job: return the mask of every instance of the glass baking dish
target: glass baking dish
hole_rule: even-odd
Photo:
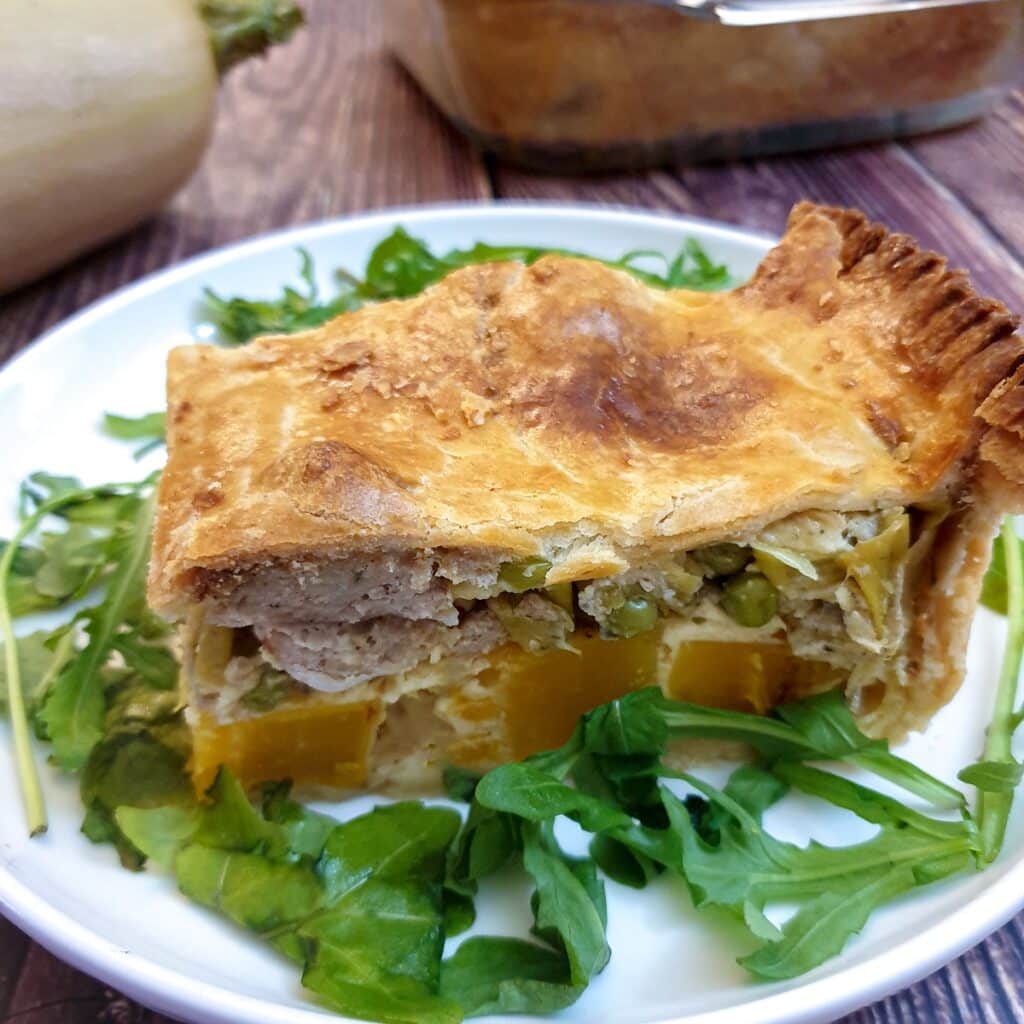
[[[1005,81],[1021,43],[1024,6],[1019,0],[977,0],[960,3],[812,0],[385,0],[390,39],[395,53],[449,118],[486,150],[521,165],[555,172],[586,172],[755,155],[853,143],[946,128],[983,115]]]

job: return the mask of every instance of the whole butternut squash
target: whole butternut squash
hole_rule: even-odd
[[[220,72],[238,60],[288,36],[301,19],[301,12],[288,0],[21,0],[0,4],[0,292],[6,291],[123,232],[159,208],[192,174],[209,139]]]

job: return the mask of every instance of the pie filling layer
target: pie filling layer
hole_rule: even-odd
[[[346,586],[343,568],[329,581],[343,597],[337,621],[330,622],[329,586],[312,579],[308,620],[291,618],[266,581],[198,607],[185,633],[185,686],[194,740],[192,769],[197,787],[206,787],[222,763],[247,783],[290,776],[297,783],[349,788],[394,782],[396,775],[451,763],[481,769],[564,743],[581,713],[633,689],[654,684],[676,699],[760,714],[786,700],[842,684],[854,706],[879,701],[886,685],[904,685],[913,597],[942,513],[898,508],[871,512],[809,512],[789,517],[750,537],[666,556],[612,576],[546,586],[550,563],[540,558],[486,567],[440,558],[429,567],[396,563],[384,568],[408,586],[381,585],[379,565]]]

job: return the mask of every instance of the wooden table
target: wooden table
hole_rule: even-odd
[[[980,290],[1024,309],[1024,89],[1009,94],[986,121],[968,129],[899,145],[882,145],[819,154],[586,180],[533,176],[483,159],[446,122],[385,51],[378,5],[366,0],[306,0],[311,27],[265,60],[234,71],[224,88],[215,138],[197,175],[165,212],[127,237],[0,301],[0,361],[76,310],[142,275],[203,250],[285,225],[390,205],[458,200],[551,199],[623,204],[692,214],[778,232],[792,203],[801,197],[857,207],[911,234],[969,268]],[[1024,1021],[1024,919],[1023,914],[979,947],[916,986],[846,1018],[846,1024],[931,1024]],[[0,918],[0,1012],[3,1022],[153,1024],[162,1019],[52,957]],[[1024,85],[1024,61],[1016,80]]]

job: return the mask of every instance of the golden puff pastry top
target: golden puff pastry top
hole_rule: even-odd
[[[976,297],[962,272],[949,272],[941,258],[851,212],[802,204],[794,209],[786,235],[747,285],[725,294],[657,290],[600,263],[550,256],[530,267],[498,262],[459,270],[417,297],[364,308],[299,335],[263,338],[237,350],[194,345],[173,350],[168,363],[168,465],[161,483],[150,585],[153,606],[171,613],[188,599],[196,570],[241,569],[279,558],[317,558],[366,550],[485,549],[501,559],[542,554],[554,563],[547,582],[611,574],[649,554],[732,537],[778,517],[809,508],[863,509],[967,494],[981,485],[979,442],[991,443],[997,478],[1019,482],[1020,436],[1012,414],[1020,384],[1010,377],[1024,349],[1013,319],[998,303]],[[987,403],[991,428],[976,413],[996,386],[1008,393]]]

